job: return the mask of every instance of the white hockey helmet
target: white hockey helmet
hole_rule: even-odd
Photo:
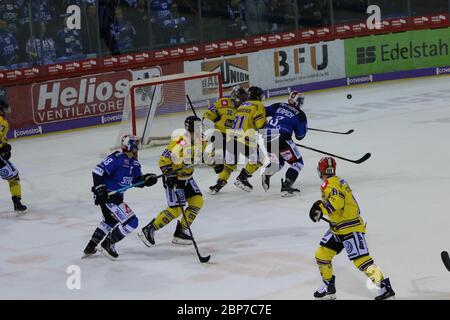
[[[292,91],[289,95],[288,102],[290,105],[296,108],[301,109],[304,103],[305,96],[304,95],[304,94],[297,91]]]
[[[123,152],[130,152],[137,153],[137,152],[139,148],[139,140],[136,136],[128,134],[124,136],[123,137],[121,143],[121,148]]]

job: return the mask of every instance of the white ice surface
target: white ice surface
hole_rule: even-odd
[[[306,166],[296,183],[302,190],[301,196],[287,199],[280,197],[280,173],[272,179],[272,189],[264,194],[258,174],[253,177],[254,192],[247,194],[233,186],[234,175],[221,194],[212,197],[205,192],[216,180],[212,169],[196,168],[195,177],[205,195],[205,206],[192,227],[202,255],[212,254],[211,263],[199,264],[193,247],[180,247],[170,243],[175,222],[156,233],[156,246],[147,249],[134,233],[116,245],[120,258],[114,262],[99,254],[81,261],[82,251],[101,218],[98,207],[93,205],[91,191],[91,168],[101,160],[100,155],[116,139],[117,125],[13,141],[13,163],[20,169],[23,189],[23,201],[31,210],[19,218],[13,212],[8,188],[5,182],[0,183],[0,299],[111,299],[309,299],[321,283],[313,255],[320,239],[328,226],[323,223],[312,224],[308,216],[309,207],[320,195],[316,164],[321,155],[307,150],[303,151]],[[302,142],[307,145],[357,159],[369,150],[373,157],[360,166],[338,160],[338,174],[348,180],[361,207],[363,217],[368,224],[367,240],[374,260],[390,278],[398,299],[450,299],[450,277],[439,258],[441,250],[450,250],[449,173],[450,145],[450,77],[440,77],[376,84],[307,94],[305,110],[309,117],[310,127],[339,130],[356,129],[350,137],[312,132]],[[367,288],[365,276],[354,267],[343,252],[334,261],[338,299],[372,299],[377,293]],[[141,227],[152,219],[166,205],[162,185],[151,188],[131,190],[126,194],[126,202],[137,212]],[[163,147],[140,151],[140,158],[145,172],[158,172],[157,159]],[[81,290],[67,290],[67,268],[70,264],[81,267]],[[168,123],[181,123],[182,116],[174,116]],[[353,99],[346,99],[347,93],[352,93]]]

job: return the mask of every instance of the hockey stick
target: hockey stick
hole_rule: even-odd
[[[188,94],[186,94],[186,97],[193,113],[194,115],[194,116],[198,118],[198,116],[194,108],[190,98]]]
[[[202,263],[206,263],[210,260],[211,256],[210,255],[206,256],[201,256],[193,235],[192,231],[189,225],[188,224],[188,229],[198,257],[200,262]],[[174,192],[179,206],[180,206],[183,216],[186,222],[187,222],[186,214],[185,213],[184,206],[182,205],[176,189],[177,188],[174,188]]]
[[[448,271],[450,271],[450,257],[448,252],[446,251],[442,251],[441,253],[441,257],[444,264]]]
[[[117,193],[119,193],[135,187],[138,187],[144,184],[145,182],[146,181],[141,181],[134,184],[112,191],[108,193],[108,196],[111,196]],[[161,174],[155,177],[158,179],[162,177],[167,176],[169,177],[173,175],[179,171],[183,169],[188,169],[194,166],[192,165],[188,165],[187,167],[181,168],[165,173]]]
[[[354,132],[354,131],[355,130],[351,129],[346,132],[331,131],[327,130],[312,128],[308,128],[308,130],[320,132],[329,133],[345,135],[348,135]]]
[[[331,221],[326,218],[322,216],[321,219],[322,220],[326,221],[327,222],[331,225]]]
[[[364,162],[370,158],[371,157],[371,153],[367,153],[362,157],[360,159],[354,160],[343,157],[317,149],[303,145],[296,143],[295,143],[297,146],[313,151],[327,155],[346,161],[357,164],[360,164]]]

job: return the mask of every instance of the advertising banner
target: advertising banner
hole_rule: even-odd
[[[186,73],[197,73],[202,71],[215,72],[220,72],[222,76],[223,95],[228,96],[234,86],[239,85],[245,88],[249,88],[251,81],[251,73],[249,67],[249,55],[235,55],[229,57],[223,58],[192,61],[186,61],[184,64],[184,69]],[[219,85],[217,77],[212,77],[199,80],[191,81],[187,81],[185,90],[188,91],[195,108],[205,107],[212,104],[218,97],[218,89]]]
[[[314,44],[306,44],[260,51],[249,55],[249,61],[252,85],[260,86],[264,89],[273,89],[337,79],[345,77],[344,43],[341,39],[329,42],[322,42]]]
[[[266,90],[271,90],[272,95],[279,89],[304,84],[313,83],[345,78],[344,43],[341,39],[330,42],[323,42],[315,44],[307,44],[264,50],[243,55],[197,61],[185,61],[185,72],[193,73],[205,71],[221,72],[224,90],[224,95],[229,94],[232,88],[238,84],[246,88],[250,86],[258,86]],[[193,85],[187,90],[195,97],[205,96],[216,89],[217,83],[211,79]]]
[[[167,65],[135,70],[126,70],[57,80],[7,88],[8,99],[11,109],[8,119],[11,129],[9,134],[10,138],[44,133],[120,121],[128,92],[128,85],[130,81],[150,78],[163,75],[183,72],[183,63],[175,63]],[[138,106],[148,103],[149,95],[146,88],[136,93]]]
[[[132,80],[132,71],[125,71],[123,72],[117,72],[101,74],[78,78],[73,78],[43,83],[33,84],[31,90],[31,106],[33,114],[33,122],[38,125],[61,121],[71,120],[105,114],[116,113],[122,111],[129,81]]]
[[[346,72],[348,77],[384,73],[396,71],[409,70],[431,67],[446,66],[450,60],[450,29],[438,29],[434,30],[424,30],[365,37],[361,38],[354,38],[345,40],[345,48]]]

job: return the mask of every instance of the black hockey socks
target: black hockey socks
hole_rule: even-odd
[[[299,174],[300,173],[296,170],[292,168],[289,168],[286,172],[286,182],[290,183],[290,185],[293,185],[297,178]]]

